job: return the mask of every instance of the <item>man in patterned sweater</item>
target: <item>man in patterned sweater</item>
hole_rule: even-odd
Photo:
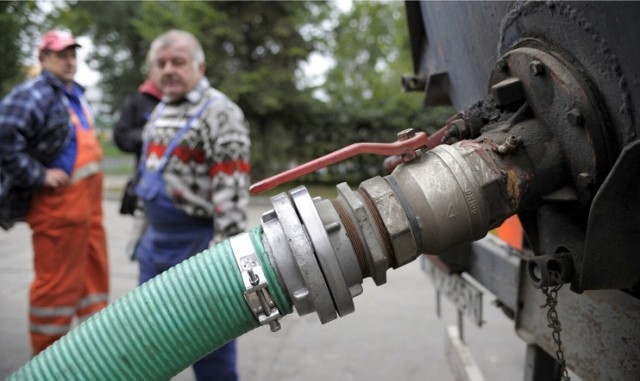
[[[204,76],[205,62],[203,50],[197,39],[188,32],[172,30],[154,39],[150,49],[151,63],[160,72],[163,100],[154,110],[143,131],[143,150],[140,167],[141,178],[136,191],[142,200],[149,225],[136,252],[140,267],[140,284],[195,254],[207,249],[212,242],[218,242],[243,231],[246,224],[246,207],[248,202],[250,141],[248,127],[241,109],[221,92],[211,87]],[[235,342],[233,341],[193,364],[197,380],[237,380]]]

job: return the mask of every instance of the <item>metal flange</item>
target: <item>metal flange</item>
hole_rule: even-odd
[[[610,124],[608,115],[593,89],[590,81],[582,75],[583,71],[560,52],[552,50],[536,39],[525,39],[501,58],[509,68],[508,73],[496,69],[492,74],[489,86],[495,86],[515,77],[521,84],[529,107],[533,110],[534,116],[545,124],[566,155],[571,178],[571,185],[577,190],[580,202],[585,205],[592,199],[594,190],[603,179],[611,164],[610,160],[614,150],[607,138],[608,129]]]
[[[314,249],[316,257],[319,263],[332,296],[339,315],[342,316],[354,311],[353,301],[335,253],[329,239],[324,225],[316,210],[314,203],[305,187],[298,187],[288,191],[309,236]]]
[[[317,212],[324,226],[340,266],[342,274],[349,289],[352,298],[361,294],[363,290],[362,287],[363,275],[358,262],[355,251],[346,231],[347,230],[334,206],[329,200],[323,199],[315,202]]]
[[[341,183],[336,186],[338,193],[337,201],[342,203],[359,230],[365,244],[364,247],[370,274],[377,286],[386,283],[386,272],[389,267],[389,259],[373,224],[364,204],[359,195],[352,191],[347,183]]]
[[[295,306],[297,298],[304,303],[310,301],[323,324],[333,320],[337,317],[335,307],[328,287],[313,250],[313,246],[288,194],[282,193],[271,198],[275,213],[282,228],[282,232],[292,253],[295,264],[298,268],[303,281],[304,287],[296,290],[289,290]],[[291,266],[291,263],[277,263],[278,267]],[[295,271],[291,270],[279,269],[281,274],[285,271]],[[281,246],[273,246],[279,250]]]
[[[275,211],[272,210],[262,216],[263,242],[265,248],[268,248],[272,258],[275,263],[273,267],[280,282],[292,302],[298,314],[303,316],[316,311],[308,288],[295,259],[281,225],[276,216]]]

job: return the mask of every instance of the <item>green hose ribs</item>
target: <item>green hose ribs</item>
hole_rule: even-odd
[[[27,363],[11,376],[8,380],[168,380],[208,353],[235,338],[257,327],[258,323],[249,308],[243,296],[245,289],[229,241],[227,240],[187,260],[135,289],[92,317]],[[283,316],[292,312],[292,307],[279,284],[262,243],[262,228],[258,226],[249,232],[251,240],[267,280],[272,297]]]

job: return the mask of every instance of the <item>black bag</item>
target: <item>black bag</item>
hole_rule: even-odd
[[[12,179],[0,169],[0,228],[8,231],[16,222],[24,221],[29,211],[33,190],[14,187],[12,183]]]
[[[129,178],[123,192],[120,209],[120,214],[125,215],[135,215],[135,211],[139,209],[138,202],[138,198],[135,190],[137,183],[137,176],[132,176],[134,177]]]

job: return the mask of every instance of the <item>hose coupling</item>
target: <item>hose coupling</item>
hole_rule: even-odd
[[[253,314],[261,325],[269,325],[272,332],[280,331],[281,326],[278,320],[282,317],[280,312],[272,298],[268,288],[268,283],[261,266],[248,233],[243,233],[229,239],[230,244],[245,287],[244,298]]]

